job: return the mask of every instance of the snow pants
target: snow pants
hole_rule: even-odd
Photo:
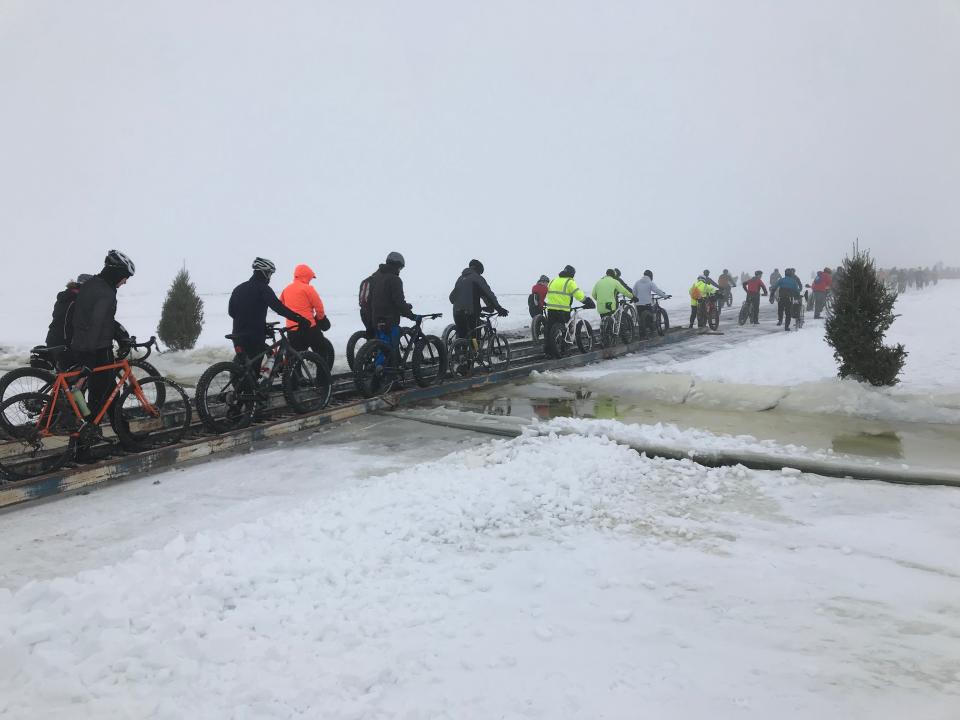
[[[813,290],[813,315],[814,319],[819,319],[820,315],[823,311],[824,306],[827,304],[827,294],[826,290]]]

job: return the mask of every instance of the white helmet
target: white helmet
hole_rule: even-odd
[[[276,270],[276,267],[274,263],[268,259],[257,257],[252,264],[252,269],[256,271],[260,271],[268,280]]]
[[[129,278],[135,274],[135,266],[132,260],[122,252],[111,249],[105,257],[104,263],[105,267],[117,268],[123,270]]]

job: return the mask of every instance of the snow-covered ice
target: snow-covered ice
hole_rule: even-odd
[[[646,458],[603,437],[547,436],[488,442],[381,477],[367,477],[235,524],[170,536],[165,544],[133,551],[128,557],[73,573],[66,557],[62,574],[0,589],[0,711],[15,717],[281,717],[372,718],[896,717],[951,718],[960,702],[960,658],[954,649],[960,628],[960,563],[952,545],[960,496],[952,490],[844,482]],[[287,483],[316,473],[350,475],[350,459],[307,444],[279,453],[258,453],[225,465],[240,478],[274,474],[279,462]]]

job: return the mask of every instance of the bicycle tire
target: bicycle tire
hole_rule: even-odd
[[[583,353],[588,353],[592,350],[593,344],[593,331],[591,326],[588,321],[581,320],[577,322],[575,330],[575,339],[578,349]]]
[[[545,334],[545,347],[544,351],[547,356],[557,359],[562,358],[566,351],[566,345],[565,338],[567,325],[563,322],[554,321],[548,325]]]
[[[289,356],[289,361],[283,372],[282,384],[284,396],[289,406],[296,412],[300,414],[317,411],[324,408],[329,403],[332,392],[332,383],[330,371],[325,359],[319,354],[308,350],[298,353],[298,357]]]
[[[216,363],[205,370],[197,382],[195,397],[196,409],[203,425],[208,431],[219,434],[246,427],[251,423],[256,409],[256,394],[246,367],[234,362],[225,361]],[[220,375],[226,375],[222,379],[215,381]]]
[[[62,398],[55,399],[51,411],[56,415],[50,424],[51,432],[41,433],[39,427],[51,398],[50,393],[22,393],[8,397],[0,403],[0,413],[13,418],[20,407],[22,412],[21,421],[12,423],[14,439],[4,445],[4,452],[0,457],[0,478],[10,481],[15,481],[51,472],[63,466],[73,455],[76,448],[75,423],[67,425],[60,422],[58,416],[61,411],[58,406]]]
[[[411,343],[413,336],[413,329],[409,327],[401,327],[400,330],[398,346],[401,358],[407,356],[407,351]]]
[[[45,394],[49,391],[56,379],[56,373],[39,368],[29,367],[20,367],[5,373],[0,380],[0,402],[11,396],[32,393]],[[6,437],[12,437],[10,430],[11,424],[4,413],[0,413],[0,434]],[[20,382],[25,380],[32,380],[36,382]]]
[[[719,305],[715,302],[709,305],[707,313],[707,323],[710,330],[714,331],[718,330],[720,317]]]
[[[366,342],[358,352],[355,360],[354,377],[354,383],[359,393],[366,398],[371,398],[389,392],[396,380],[396,370],[388,365],[391,355],[390,347],[381,340],[375,339]]]
[[[448,358],[448,364],[450,375],[458,377],[470,377],[473,372],[473,355],[470,340],[457,338],[452,344]]]
[[[746,299],[741,306],[739,313],[738,320],[738,324],[742,326],[745,325],[749,318],[749,313],[750,309],[749,304]]]
[[[615,342],[614,331],[615,322],[610,314],[601,318],[600,333],[600,342],[602,347],[607,348],[612,347]]]
[[[545,330],[544,325],[544,316],[541,314],[537,314],[531,321],[530,329],[533,342],[539,342],[544,340],[544,334]]]
[[[192,417],[191,405],[186,392],[179,384],[165,377],[157,376],[136,380],[147,403],[142,402],[133,384],[128,382],[110,407],[110,422],[122,447],[130,451],[142,451],[179,443],[189,429]],[[164,385],[163,396],[166,400],[162,405],[154,404],[149,400],[151,385],[156,389],[156,396],[160,395],[159,388]]]
[[[353,333],[348,340],[346,347],[346,358],[349,369],[352,371],[354,368],[356,353],[356,347],[359,341],[367,339],[367,330],[362,330]]]
[[[157,368],[145,360],[137,359],[132,359],[127,361],[132,370],[139,369],[142,373],[133,372],[138,381],[149,377],[163,377]],[[148,399],[153,403],[162,406],[165,401],[165,385],[159,384],[154,387],[156,397]]]
[[[620,339],[623,344],[628,345],[634,341],[635,335],[635,326],[632,317],[626,312],[621,320],[620,335]]]
[[[439,337],[432,335],[426,335],[416,343],[413,350],[412,365],[412,372],[416,383],[421,387],[427,387],[440,382],[447,372],[447,349]]]
[[[669,317],[667,311],[659,307],[657,309],[656,326],[657,332],[659,336],[662,336],[669,331],[670,326]]]
[[[457,341],[458,337],[455,324],[451,323],[446,326],[442,332],[441,337],[444,347],[448,349],[448,356],[453,344]]]
[[[511,357],[511,351],[508,339],[496,333],[491,337],[487,364],[490,372],[502,371],[509,368]]]

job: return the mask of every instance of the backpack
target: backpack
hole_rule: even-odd
[[[535,317],[541,313],[539,301],[539,296],[535,293],[531,292],[528,297],[528,308],[531,318]]]
[[[361,320],[366,329],[372,328],[372,319],[371,315],[372,311],[370,300],[371,300],[371,284],[372,276],[369,276],[361,282],[359,289],[358,298]]]

